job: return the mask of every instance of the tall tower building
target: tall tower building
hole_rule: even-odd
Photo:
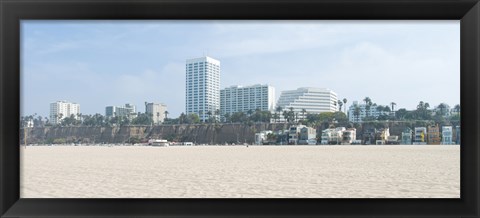
[[[210,57],[203,57],[186,60],[186,88],[185,92],[186,98],[186,109],[185,107],[186,114],[194,113],[199,115],[201,121],[206,121],[209,117],[209,112],[213,115],[215,111],[220,109],[220,61],[217,60]]]
[[[51,103],[50,106],[50,120],[53,124],[57,124],[61,122],[64,118],[69,117],[72,115],[77,119],[79,118],[77,116],[80,112],[80,105],[78,104],[65,101],[56,101],[58,102]]]

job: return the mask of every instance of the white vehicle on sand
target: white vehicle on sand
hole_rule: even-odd
[[[168,146],[170,145],[168,141],[163,139],[151,139],[148,141],[148,145],[155,146]]]

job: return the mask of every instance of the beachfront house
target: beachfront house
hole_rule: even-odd
[[[412,129],[408,127],[406,127],[402,133],[401,142],[401,144],[407,145],[411,145],[412,143]]]
[[[376,129],[367,129],[369,130],[365,130],[363,134],[362,140],[364,145],[376,144],[375,143],[375,139]]]
[[[338,127],[334,129],[333,129],[331,133],[331,137],[329,143],[330,144],[341,144],[343,136],[343,132],[347,129],[344,127]]]
[[[316,130],[315,128],[304,126],[306,127],[301,128],[300,131],[299,139],[298,144],[304,144],[315,145],[317,142],[316,135]]]
[[[427,144],[426,142],[427,128],[425,127],[415,127],[414,132],[414,139],[413,144],[418,145],[423,145]]]
[[[300,136],[300,132],[302,128],[307,127],[304,125],[292,125],[294,126],[290,126],[288,134],[288,144],[298,144],[299,136]]]
[[[351,144],[356,140],[356,129],[354,128],[348,128],[343,132],[342,139],[342,144],[350,145]]]
[[[433,145],[439,145],[441,141],[439,127],[437,123],[436,125],[432,125],[428,126],[427,139],[428,144]]]
[[[329,142],[331,139],[332,131],[335,129],[326,129],[322,131],[321,140],[321,144],[324,145],[329,144]]]
[[[390,134],[388,126],[387,128],[383,128],[378,131],[375,132],[375,144],[379,145],[383,145],[387,143],[386,142]]]
[[[268,134],[272,134],[274,132],[270,131],[261,131],[260,133],[256,133],[255,136],[255,144],[258,145],[263,145],[263,143],[267,141],[267,138]]]
[[[272,139],[269,139],[269,135],[266,136],[269,141],[268,143],[276,144],[280,145],[284,145],[288,144],[289,131],[288,129],[286,130],[279,130],[272,133],[274,136]]]
[[[448,145],[453,144],[453,140],[452,139],[453,133],[452,126],[443,126],[442,129],[442,140],[441,144]]]

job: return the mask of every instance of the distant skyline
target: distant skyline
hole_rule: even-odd
[[[460,102],[460,21],[455,21],[37,21],[21,21],[21,101],[22,115],[36,114],[48,117],[50,103],[61,100],[78,103],[82,114],[105,114],[105,106],[119,106],[129,103],[136,105],[138,112],[145,112],[144,101],[166,104],[170,117],[178,117],[185,109],[185,60],[206,55],[221,61],[221,88],[240,85],[268,84],[275,87],[277,100],[281,91],[307,87],[328,88],[337,93],[339,99],[347,98],[349,107],[354,101],[361,102],[367,96],[380,105],[388,105],[392,101],[397,103],[396,108],[414,109],[420,100],[428,102],[432,108],[441,103],[447,103],[452,107]]]

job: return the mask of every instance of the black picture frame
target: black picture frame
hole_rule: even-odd
[[[82,0],[0,0],[0,46],[1,50],[0,67],[0,174],[0,217],[7,217],[139,217],[465,217],[479,217],[479,126],[480,22],[480,4],[478,0],[286,0],[143,0],[136,1]],[[20,23],[22,19],[181,19],[229,19],[264,20],[272,19],[305,20],[322,19],[345,20],[460,20],[461,30],[461,124],[462,128],[461,163],[461,199],[455,199],[19,199],[19,164],[20,70]]]

